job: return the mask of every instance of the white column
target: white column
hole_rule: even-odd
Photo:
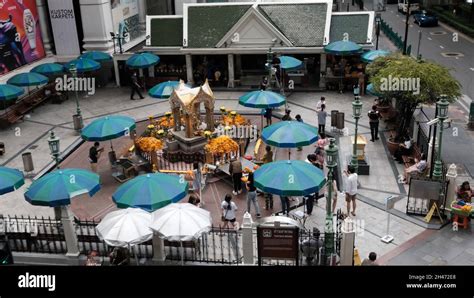
[[[445,210],[451,211],[451,203],[455,200],[456,196],[456,190],[457,186],[456,183],[456,179],[458,175],[457,172],[457,168],[455,164],[451,164],[446,175],[447,181],[449,181],[448,188],[446,194],[447,196],[445,202]]]
[[[150,66],[152,67],[149,67],[148,72],[149,70],[149,77],[155,77],[155,66]]]
[[[234,64],[234,55],[232,54],[228,54],[228,88],[234,88],[235,71]]]
[[[187,54],[186,57],[186,61],[187,79],[187,83],[192,85],[194,83],[193,80],[193,71],[192,60],[192,56],[189,54]]]
[[[36,0],[37,10],[38,10],[38,14],[41,30],[41,35],[43,42],[44,47],[47,55],[49,55],[53,54],[53,40],[49,21],[49,12],[46,5],[46,0]]]
[[[253,223],[251,215],[247,212],[246,212],[243,217],[242,226],[242,239],[243,257],[243,261],[245,265],[253,265],[254,263],[254,250],[253,227]]]
[[[113,43],[111,39],[110,32],[113,32],[113,25],[111,7],[109,0],[80,0],[80,7],[82,19],[82,24],[84,36],[84,48],[89,51],[93,50],[113,52]]]
[[[345,219],[341,228],[342,235],[341,246],[340,255],[341,253],[340,264],[342,266],[353,266],[354,254],[355,231],[352,220]]]
[[[139,23],[139,27],[141,32],[145,32],[146,24],[147,6],[146,0],[138,0],[138,5]]]
[[[161,262],[165,260],[166,256],[164,249],[164,240],[157,235],[155,233],[152,240],[153,246],[153,257],[152,261],[155,262]]]
[[[70,206],[61,206],[61,221],[63,226],[66,243],[67,251],[66,256],[77,257],[80,253],[78,247],[78,242],[76,232],[73,221],[73,217],[70,211]]]
[[[326,84],[325,78],[321,73],[324,72],[327,76],[326,70],[327,66],[326,64],[327,58],[326,54],[322,53],[320,54],[320,76],[319,87],[321,88],[325,88]]]

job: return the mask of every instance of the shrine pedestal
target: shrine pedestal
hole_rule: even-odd
[[[188,138],[185,136],[185,131],[172,131],[172,135],[173,134],[176,141],[178,142],[179,146],[179,150],[184,152],[187,153],[195,153],[203,150],[205,145],[207,144],[207,138],[202,136],[200,136]]]

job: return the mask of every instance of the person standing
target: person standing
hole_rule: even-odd
[[[274,154],[272,150],[271,151],[271,146],[267,145],[265,148],[265,153],[262,159],[263,163],[266,164],[272,162],[273,162],[273,154]]]
[[[321,109],[318,113],[318,130],[320,134],[323,133],[325,133],[325,126],[326,124],[327,112],[325,111],[326,105],[324,104],[321,105]]]
[[[267,126],[272,125],[272,109],[270,108],[266,108],[264,114],[264,116],[266,120],[266,124]]]
[[[288,196],[280,196],[282,210],[282,214],[288,216],[289,216],[290,208],[290,200]]]
[[[233,189],[233,194],[236,195],[240,194],[242,191],[241,179],[242,177],[242,165],[239,159],[234,159],[230,164],[229,168],[230,174],[232,177],[234,191]]]
[[[297,114],[295,117],[296,121],[304,123],[303,119],[302,119],[300,114]],[[298,147],[297,150],[298,151],[302,151],[302,147]]]
[[[224,228],[228,228],[229,223],[231,223],[233,228],[237,229],[238,225],[236,222],[236,210],[239,210],[234,202],[231,202],[232,198],[231,194],[226,194],[224,201],[221,203],[222,215],[222,219],[224,222]]]
[[[324,103],[325,106],[325,97],[321,97],[317,104],[316,108],[316,112],[317,112],[321,111],[321,107]]]
[[[358,82],[360,90],[360,96],[364,96],[365,90],[365,75],[362,68],[359,68],[358,71]]]
[[[372,110],[368,112],[368,115],[371,133],[371,139],[370,141],[374,142],[375,140],[379,140],[378,135],[379,124],[379,120],[381,117],[380,113],[377,111],[377,107],[378,106],[374,105],[372,106]]]
[[[132,85],[131,86],[132,90],[130,98],[131,100],[135,100],[134,95],[135,97],[135,93],[137,93],[139,95],[140,99],[144,99],[140,91],[141,86],[138,81],[137,74],[135,73],[134,72],[131,79],[132,81]]]
[[[348,166],[348,169],[344,171],[344,174],[347,178],[346,192],[345,192],[347,207],[347,215],[351,214],[354,216],[356,216],[355,212],[356,208],[356,199],[358,183],[358,176],[355,172],[355,170],[353,166]],[[353,209],[351,213],[350,211],[350,206],[352,201],[352,203]]]
[[[91,168],[91,170],[95,173],[97,173],[97,164],[101,154],[103,152],[104,148],[99,148],[100,144],[99,142],[95,142],[93,146],[93,147],[90,148],[89,153],[89,160]]]
[[[257,200],[257,194],[256,190],[257,190],[254,184],[254,173],[250,172],[248,176],[248,179],[246,184],[247,192],[247,212],[250,213],[251,211],[251,202],[254,206],[256,211],[256,217],[259,218],[261,217],[260,210]]]
[[[263,77],[261,82],[260,85],[260,90],[265,91],[267,89],[268,85],[268,81],[267,77]]]
[[[283,116],[281,120],[284,121],[291,121],[292,119],[290,115],[291,111],[291,110],[286,109],[285,111],[285,115]]]

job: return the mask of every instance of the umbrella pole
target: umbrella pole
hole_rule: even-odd
[[[263,125],[263,113],[261,116],[261,128],[263,131],[264,126]]]
[[[112,140],[110,140],[111,151],[114,151],[113,144],[112,145]]]
[[[289,148],[288,151],[288,160],[291,160],[291,148]]]
[[[181,265],[184,266],[184,250],[183,243],[184,242],[180,241],[181,251]]]

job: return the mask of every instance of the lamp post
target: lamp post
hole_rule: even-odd
[[[442,176],[442,163],[441,159],[442,141],[443,130],[444,122],[448,117],[448,109],[449,103],[446,95],[441,95],[440,100],[436,103],[438,112],[438,116],[439,122],[438,121],[439,130],[438,143],[437,158],[435,162],[433,174],[433,178],[436,180],[441,180]]]
[[[330,256],[334,251],[334,239],[333,220],[332,205],[333,189],[334,169],[337,165],[338,148],[335,144],[335,139],[331,137],[329,146],[326,152],[326,159],[328,170],[328,179],[327,183],[328,187],[328,194],[326,202],[326,214],[325,237],[325,248],[326,256]]]
[[[353,111],[353,116],[355,120],[355,132],[353,149],[353,153],[351,161],[351,166],[354,167],[356,174],[358,171],[358,165],[357,148],[358,126],[358,122],[361,116],[362,103],[360,101],[359,91],[359,87],[357,86],[358,87],[354,88],[354,93],[355,99],[352,103]]]
[[[78,92],[77,87],[75,83],[77,80],[77,69],[75,65],[71,65],[70,70],[71,73],[74,81],[75,91],[76,110],[76,114],[73,117],[74,130],[79,131],[83,128],[83,121],[80,108],[78,96]]]
[[[408,30],[409,26],[410,10],[410,4],[411,6],[410,0],[407,0],[407,8],[405,24],[405,34],[403,46],[403,55],[407,55],[407,48]]]
[[[53,158],[55,162],[55,166],[58,168],[59,168],[59,164],[60,146],[60,138],[56,136],[55,135],[53,130],[50,131],[50,136],[48,139],[48,143],[50,150],[51,155]]]
[[[121,35],[117,34],[113,32],[110,32],[111,37],[114,44],[114,54],[116,54],[116,47],[115,40],[119,41],[118,42],[120,54],[123,54],[122,44],[122,40],[123,40],[126,38]]]
[[[268,83],[267,90],[271,91],[271,87],[272,69],[272,65],[274,53],[270,47],[267,53],[267,60],[266,67],[268,68],[269,74],[268,79]]]
[[[381,21],[381,17],[379,12],[376,17],[376,50],[378,50],[379,40],[380,31]]]

